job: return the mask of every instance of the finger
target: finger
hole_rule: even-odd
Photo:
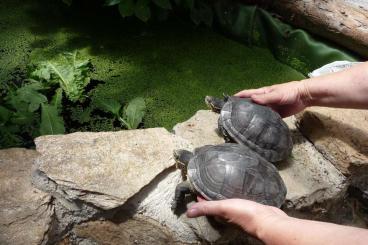
[[[277,92],[271,92],[269,93],[256,95],[252,95],[251,98],[254,102],[260,104],[264,105],[271,104],[280,104],[281,102],[283,97],[282,94],[281,94]]]
[[[243,98],[246,97],[251,97],[252,95],[263,94],[270,92],[270,88],[268,87],[262,87],[264,88],[253,89],[243,90],[235,94],[234,96],[243,97]]]
[[[187,216],[191,218],[195,217],[204,216],[208,216],[206,215],[213,216],[223,216],[223,212],[221,203],[220,202],[222,201],[206,201],[202,202],[196,203],[189,207],[189,209],[187,211]]]
[[[197,196],[197,201],[199,202],[208,201],[205,199],[201,196]]]

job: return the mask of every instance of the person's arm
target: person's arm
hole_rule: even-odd
[[[295,81],[256,89],[244,90],[239,92],[234,96],[246,97],[250,97],[257,103],[270,106],[284,117],[292,115],[300,111],[309,106],[321,106],[347,108],[368,109],[368,61],[348,69],[338,72],[318,77],[307,79],[300,81]]]
[[[315,221],[311,221],[289,217],[284,212],[277,208],[260,204],[250,201],[238,199],[230,199],[219,201],[205,201],[194,204],[187,210],[187,217],[196,217],[204,215],[217,216],[222,218],[229,222],[239,225],[245,231],[263,241],[264,243],[272,245],[316,245],[320,244],[327,245],[349,244],[353,245],[368,244],[368,230]]]

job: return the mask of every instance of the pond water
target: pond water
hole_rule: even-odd
[[[205,27],[195,27],[189,22],[177,19],[159,23],[144,24],[133,19],[124,20],[120,17],[116,8],[101,8],[87,5],[67,7],[60,1],[9,1],[0,2],[0,81],[20,80],[24,75],[27,65],[32,61],[46,59],[65,51],[79,50],[83,56],[91,59],[95,69],[92,79],[105,82],[99,84],[93,93],[92,98],[112,98],[125,102],[137,96],[145,97],[147,105],[147,113],[144,119],[144,128],[162,126],[170,129],[177,123],[185,120],[194,114],[196,110],[206,108],[203,100],[205,95],[214,95],[231,94],[242,89],[263,86],[293,80],[302,80],[303,75],[289,67],[275,60],[268,50],[247,46],[229,39]],[[84,130],[108,130],[112,128],[111,121],[102,122],[97,119],[88,125],[69,129],[69,131]]]

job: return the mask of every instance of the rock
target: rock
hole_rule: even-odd
[[[336,168],[346,175],[348,175],[361,172],[361,168],[368,165],[368,110],[341,109],[317,107],[312,107],[297,115],[297,120],[298,126],[303,134],[307,137],[322,154],[335,165]]]
[[[134,197],[127,203],[126,210],[135,210],[135,212],[151,218],[157,221],[171,230],[175,239],[183,242],[192,243],[198,242],[198,238],[205,241],[213,242],[219,239],[221,236],[217,230],[209,224],[207,218],[203,217],[192,219],[187,218],[185,214],[185,208],[178,214],[174,214],[171,208],[171,203],[174,197],[174,192],[177,184],[182,181],[181,171],[172,169],[164,173],[147,187]],[[191,200],[187,200],[190,206]],[[125,211],[120,212],[125,215]]]
[[[164,170],[174,165],[173,150],[180,148],[191,148],[185,140],[171,134],[163,128],[154,128],[139,130],[127,130],[116,132],[84,133],[75,133],[67,135],[43,136],[36,139],[36,146],[40,156],[37,160],[39,171],[49,178],[49,181],[44,181],[45,185],[56,185],[50,188],[68,200],[71,208],[77,208],[73,201],[80,200],[106,210],[115,208],[124,204],[127,200],[138,192]]]
[[[107,244],[114,245],[127,244],[125,245],[134,244],[146,245],[155,244],[180,244],[175,241],[168,230],[153,220],[142,216],[136,216],[138,217],[131,218],[119,224],[108,221],[93,221],[78,225],[74,228],[73,232],[79,241],[78,245],[83,241],[87,241],[91,244]]]
[[[286,184],[288,192],[287,191],[286,203],[288,208],[297,209],[311,207],[317,203],[322,203],[328,201],[332,202],[340,199],[346,190],[345,178],[322,154],[318,152],[312,144],[305,138],[302,135],[295,126],[296,120],[294,116],[284,119],[291,131],[294,146],[292,152],[291,157],[285,161],[280,163],[279,168],[280,174]]]
[[[285,120],[291,130],[294,144],[292,155],[288,160],[278,164],[280,174],[284,181],[287,187],[287,207],[294,209],[299,209],[312,206],[316,203],[324,202],[328,200],[336,200],[340,198],[345,191],[346,188],[344,176],[327,160],[314,147],[308,140],[302,136],[295,126],[295,117],[290,117]],[[175,126],[175,133],[190,141],[195,147],[203,145],[223,143],[223,140],[215,132],[217,125],[217,114],[210,111],[200,111],[187,121]]]
[[[180,123],[174,126],[173,130],[175,134],[191,142],[194,147],[199,147],[208,144],[221,144],[225,142],[223,138],[217,134],[217,129],[219,114],[208,110],[199,110],[195,115],[188,120],[182,123]]]
[[[31,185],[31,176],[32,166],[34,161],[38,155],[37,151],[17,148],[0,150],[0,240],[0,244],[12,244],[16,245],[31,244],[43,244],[47,242],[47,233],[49,229],[49,225],[52,221],[53,207],[51,204],[51,197],[47,194],[35,188]]]

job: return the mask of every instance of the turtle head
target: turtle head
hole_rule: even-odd
[[[219,113],[226,102],[226,100],[213,97],[214,96],[206,96],[205,98],[205,102],[210,109],[215,112]]]
[[[179,150],[174,150],[174,153],[173,153],[176,164],[176,167],[183,170],[186,170],[188,164],[190,160],[193,156],[193,153],[189,151],[181,149]]]

